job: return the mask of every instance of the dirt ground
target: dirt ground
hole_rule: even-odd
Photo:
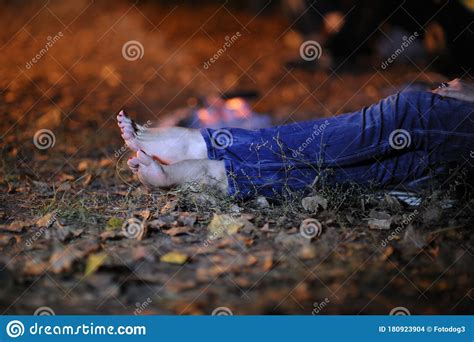
[[[270,114],[282,123],[334,115],[361,108],[397,90],[400,85],[420,81],[434,84],[445,79],[431,70],[428,64],[394,65],[382,71],[379,66],[353,69],[342,66],[334,70],[309,73],[285,68],[284,62],[298,55],[298,42],[277,6],[258,13],[235,8],[229,4],[194,7],[187,5],[121,2],[42,2],[3,4],[0,16],[2,22],[0,63],[1,157],[0,186],[0,312],[31,315],[39,307],[49,307],[57,314],[210,314],[214,312],[241,314],[387,314],[393,309],[418,314],[473,314],[473,201],[465,198],[448,208],[443,207],[459,177],[451,177],[447,189],[429,194],[421,208],[407,207],[391,197],[328,189],[319,194],[328,201],[327,208],[307,212],[298,199],[279,203],[235,202],[203,196],[190,189],[147,193],[124,167],[126,156],[114,116],[123,107],[141,123],[151,119],[155,125],[187,102],[189,98],[235,90],[258,90],[260,97],[252,103],[256,111]],[[322,225],[322,234],[309,240],[300,234],[300,224],[306,218],[316,218]],[[122,47],[129,40],[139,41],[144,49],[142,58],[133,61],[123,58]],[[215,62],[203,69],[205,62],[237,31],[241,37]],[[44,149],[35,146],[35,134],[43,128],[54,133],[54,145]],[[142,223],[142,240],[123,235],[122,226],[134,219]],[[393,221],[388,230],[372,229],[377,213]],[[49,41],[51,45],[43,56],[40,52]]]

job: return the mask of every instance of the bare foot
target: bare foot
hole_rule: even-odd
[[[138,151],[137,156],[130,159],[128,163],[131,170],[138,175],[139,180],[146,186],[150,188],[169,188],[177,185],[181,185],[187,183],[196,183],[214,186],[226,193],[228,188],[225,167],[223,161],[207,160],[186,160],[170,165],[162,165],[142,151]]]
[[[470,102],[474,102],[474,84],[457,78],[449,82],[448,81],[446,87],[434,89],[432,92],[442,96],[451,97],[456,99]]]
[[[147,154],[160,163],[165,165],[176,163],[183,160],[194,159],[207,159],[207,148],[204,140],[199,130],[179,127],[161,128],[151,128],[137,124],[127,116],[122,109],[117,116],[118,124],[122,133],[122,137],[129,148],[135,151],[143,150]]]
[[[154,187],[164,188],[169,188],[172,184],[162,165],[161,165],[143,152],[144,151],[139,151],[136,156],[128,160],[128,164],[133,173],[136,173],[141,183],[150,188],[156,188]]]

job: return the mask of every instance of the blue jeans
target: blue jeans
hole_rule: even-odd
[[[211,160],[223,160],[226,168],[230,195],[245,198],[261,195],[272,197],[286,192],[304,191],[319,184],[347,184],[354,183],[364,186],[415,190],[434,176],[447,172],[451,165],[459,165],[471,168],[474,164],[474,103],[439,96],[430,92],[405,91],[384,99],[373,105],[356,112],[323,119],[302,122],[256,130],[247,130],[234,128],[216,129],[204,128],[201,132],[207,144],[208,156]]]

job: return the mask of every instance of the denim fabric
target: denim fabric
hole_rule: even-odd
[[[374,185],[381,188],[403,188],[412,190],[452,164],[460,164],[472,168],[474,144],[474,103],[439,96],[430,92],[405,91],[384,99],[373,105],[356,112],[332,117],[255,130],[247,130],[234,128],[214,129],[204,128],[201,132],[207,144],[208,157],[213,160],[224,160],[226,169],[230,194],[242,198],[258,195],[271,196],[281,194],[284,190],[295,191],[304,190],[319,183],[338,184],[354,183],[365,186]]]

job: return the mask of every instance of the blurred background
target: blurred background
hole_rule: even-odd
[[[149,288],[165,292],[146,310],[163,313],[207,313],[227,300],[258,302],[234,310],[239,313],[311,313],[313,302],[329,298],[326,289],[341,289],[327,313],[386,313],[397,304],[396,297],[418,298],[418,313],[444,313],[469,311],[471,276],[460,254],[469,255],[459,242],[466,237],[453,235],[453,246],[444,259],[435,265],[435,246],[416,267],[403,267],[411,258],[402,259],[398,270],[412,271],[418,278],[409,281],[392,265],[382,278],[377,270],[382,259],[367,262],[373,255],[370,248],[352,245],[338,250],[335,265],[331,261],[317,269],[327,287],[322,285],[314,274],[279,260],[282,270],[272,279],[259,282],[260,274],[268,271],[268,262],[250,274],[251,281],[242,277],[216,281],[222,288],[208,287],[209,281],[196,286],[193,266],[174,279],[169,268],[154,264],[161,251],[128,242],[113,250],[121,256],[105,264],[109,272],[82,280],[86,255],[105,246],[76,246],[81,252],[65,261],[56,254],[77,242],[96,240],[109,219],[119,216],[126,217],[130,210],[167,204],[147,197],[145,202],[128,198],[129,193],[142,194],[130,173],[117,174],[117,165],[125,153],[114,116],[124,107],[132,117],[143,123],[149,120],[155,125],[185,124],[193,127],[236,123],[251,127],[326,117],[358,109],[407,87],[429,89],[454,77],[472,80],[474,35],[472,0],[375,1],[324,0],[238,1],[102,1],[86,0],[64,1],[0,1],[0,112],[0,146],[2,155],[0,213],[2,226],[0,263],[4,265],[1,280],[15,289],[2,288],[6,311],[26,313],[43,304],[66,303],[72,313],[112,312],[131,313]],[[31,220],[51,212],[56,207],[62,207],[61,238],[55,240],[44,234],[33,247],[24,245],[26,227],[34,226]],[[345,230],[341,235],[329,234],[322,250],[328,251],[353,233]],[[448,274],[458,281],[432,286],[439,276],[454,260],[461,260]],[[122,272],[131,268],[140,274],[119,282]],[[326,260],[323,254],[317,254],[313,267]],[[36,138],[45,130],[49,135],[43,143]],[[236,282],[239,288],[249,288],[244,297],[235,287]],[[146,263],[140,272],[134,267],[138,261]],[[384,286],[394,273],[397,280]],[[459,298],[453,298],[446,293],[459,293]],[[312,285],[302,282],[308,275]],[[176,294],[189,291],[183,298]],[[16,275],[6,275],[7,268]],[[88,299],[91,306],[81,306]]]

